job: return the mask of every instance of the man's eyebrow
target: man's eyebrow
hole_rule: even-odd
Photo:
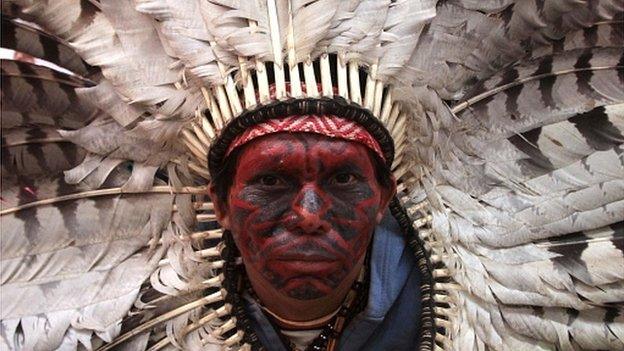
[[[348,161],[335,166],[327,165],[322,165],[325,169],[325,171],[332,172],[344,171],[352,173],[362,173],[362,170],[360,166],[355,163],[351,161]]]
[[[256,155],[252,158],[246,160],[246,162],[239,165],[239,167],[250,167],[251,169],[250,173],[255,174],[267,173],[267,171],[276,172],[287,169],[289,168],[287,162],[282,162],[283,156],[288,154],[287,152],[281,153],[269,155],[269,154],[262,155],[262,153]]]
[[[274,157],[262,156],[258,155],[253,158],[246,160],[246,162],[240,164],[239,166],[246,167],[251,167],[251,173],[258,173],[264,170],[269,169],[274,169],[280,166],[280,157]]]

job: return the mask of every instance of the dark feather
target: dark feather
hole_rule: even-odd
[[[441,4],[438,8],[438,15],[434,20],[416,49],[422,55],[414,55],[414,60],[407,65],[410,69],[407,73],[417,71],[444,99],[455,100],[462,98],[474,85],[531,54],[560,52],[565,42],[565,36],[576,31],[591,27],[604,21],[621,20],[618,16],[624,9],[624,4],[618,1],[586,1],[580,2],[564,1],[562,5],[557,1],[496,1],[492,2],[454,1]],[[604,42],[601,37],[594,45],[587,45],[578,47],[599,47]]]
[[[44,67],[24,62],[2,60],[2,122],[2,128],[33,125],[43,125],[74,129],[86,125],[93,117],[95,109],[87,103],[79,99],[74,90],[75,88],[89,86],[91,82]]]
[[[12,1],[0,1],[2,15],[8,16],[12,18],[19,18],[23,20],[32,22],[35,18],[27,13],[23,13],[19,5]]]
[[[84,62],[73,50],[58,38],[22,21],[20,22],[3,15],[2,16],[2,36],[1,43],[2,47],[19,51],[55,64],[82,76],[89,77],[98,71]]]
[[[561,38],[548,39],[547,42],[533,49],[531,53],[532,57],[537,57],[578,49],[586,49],[600,47],[620,47],[624,46],[624,22],[620,19],[616,19],[609,21],[603,21],[591,26],[570,33]]]
[[[512,307],[503,309],[504,320],[511,330],[538,340],[543,340],[550,344],[553,348],[565,350],[620,350],[624,347],[624,343],[621,326],[624,321],[622,307],[608,308],[597,307],[580,311],[573,309],[551,308],[541,308],[537,311],[527,308]]]
[[[550,240],[542,245],[551,252],[562,255],[551,260],[574,277],[574,282],[580,282],[588,286],[605,286],[624,282],[624,270],[613,268],[618,267],[624,267],[624,252],[622,248],[624,244],[624,222],[621,221],[608,226],[590,231],[572,233]],[[621,302],[624,298],[624,292],[612,291],[610,295],[601,296],[599,301],[595,303],[614,302]]]
[[[517,161],[525,165],[528,172],[534,175],[545,173],[574,162],[596,151],[605,151],[616,147],[624,142],[624,110],[619,110],[610,106],[600,106],[588,111],[577,114],[564,121],[541,127],[535,128],[529,131],[520,133],[507,139],[528,157],[523,157]],[[533,171],[529,171],[532,167]]]
[[[58,174],[63,171],[74,167],[80,163],[86,152],[78,146],[65,140],[53,128],[42,128],[32,127],[30,128],[15,128],[2,130],[2,178],[19,176],[53,175]]]
[[[601,156],[589,157],[596,151],[613,152],[616,159],[624,130],[624,111],[621,104],[624,100],[624,68],[622,50],[615,48],[598,48],[590,50],[577,50],[531,60],[514,66],[483,82],[467,100],[453,108],[460,120],[453,128],[457,131],[468,131],[454,134],[453,138],[468,155],[476,155],[484,161],[464,160],[464,166],[452,175],[453,183],[474,194],[483,193],[504,181],[513,188],[525,192],[527,188],[521,183],[569,166],[569,170],[587,168],[589,174],[597,175],[606,159]],[[483,183],[482,174],[483,168],[493,172],[494,177]],[[560,171],[558,176],[563,176],[568,171]]]

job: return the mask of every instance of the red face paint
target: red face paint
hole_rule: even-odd
[[[377,221],[378,214],[383,212],[388,191],[378,184],[370,154],[366,147],[358,143],[306,133],[277,133],[257,139],[244,146],[240,153],[237,168],[226,206],[232,232],[251,281],[267,286],[288,297],[303,300],[316,299],[332,293],[354,270],[365,254]]]

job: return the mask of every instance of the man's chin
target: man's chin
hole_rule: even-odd
[[[335,287],[329,285],[323,280],[313,277],[299,277],[288,280],[284,286],[279,290],[289,297],[298,300],[313,300],[322,298],[332,294],[335,291]]]
[[[288,297],[299,300],[313,300],[322,298],[328,295],[326,293],[319,290],[315,287],[311,285],[302,285],[295,288],[287,291]]]

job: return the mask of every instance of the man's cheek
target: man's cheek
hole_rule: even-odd
[[[369,208],[379,206],[380,192],[379,188],[369,182],[362,182],[351,188],[346,190],[336,190],[328,189],[325,191],[331,195],[331,201],[334,212],[343,218],[354,219],[364,210],[368,211]],[[353,212],[355,210],[360,213]]]
[[[378,191],[373,191],[370,197],[362,199],[353,203],[351,206],[351,208],[357,221],[361,223],[367,223],[375,227],[377,220],[377,216],[379,212],[381,204],[381,193]]]
[[[248,216],[252,213],[257,216],[259,214],[265,218],[271,212],[270,209],[275,207],[275,203],[283,203],[283,199],[287,193],[286,191],[276,192],[269,192],[259,189],[255,186],[242,186],[232,193],[231,200],[231,205],[237,209],[245,210],[244,216]]]
[[[274,197],[273,201],[263,202],[259,204],[251,203],[245,198],[240,198],[234,202],[235,212],[235,219],[239,226],[240,230],[248,232],[252,235],[263,237],[269,237],[274,235],[273,231],[278,225],[290,207],[290,196],[283,194],[282,196]],[[236,206],[240,204],[243,206]]]
[[[261,253],[263,248],[266,244],[264,239],[253,234],[253,232],[243,230],[238,233],[240,234],[235,234],[235,241],[243,259],[249,263],[256,265],[263,265],[264,258]]]
[[[357,203],[350,203],[337,199],[333,199],[332,206],[326,215],[324,219],[333,224],[334,228],[337,230],[344,240],[349,241],[357,237],[365,236],[368,232],[372,232],[376,223],[375,220],[378,209],[378,203],[369,199],[365,199]]]
[[[281,220],[291,208],[294,195],[289,192],[285,192],[279,196],[273,196],[273,199],[258,209],[253,215],[253,220],[255,225],[264,226],[270,226]]]
[[[274,200],[274,195],[266,191],[261,190],[257,186],[241,184],[238,184],[236,191],[232,191],[233,197],[233,201],[240,207],[256,208],[264,206],[268,204]]]
[[[374,231],[374,224],[368,222],[364,223],[360,222],[353,222],[350,227],[350,231],[354,233],[353,238],[346,242],[349,246],[348,250],[353,254],[358,254],[362,252],[368,242]]]
[[[262,253],[267,245],[269,245],[274,241],[273,237],[278,234],[277,231],[280,226],[280,220],[284,211],[288,209],[288,205],[284,204],[284,200],[275,202],[268,206],[256,206],[245,201],[242,201],[240,198],[232,202],[231,208],[235,222],[233,226],[233,231],[237,239],[236,242],[240,250],[242,255],[257,264],[262,264],[265,259]]]

